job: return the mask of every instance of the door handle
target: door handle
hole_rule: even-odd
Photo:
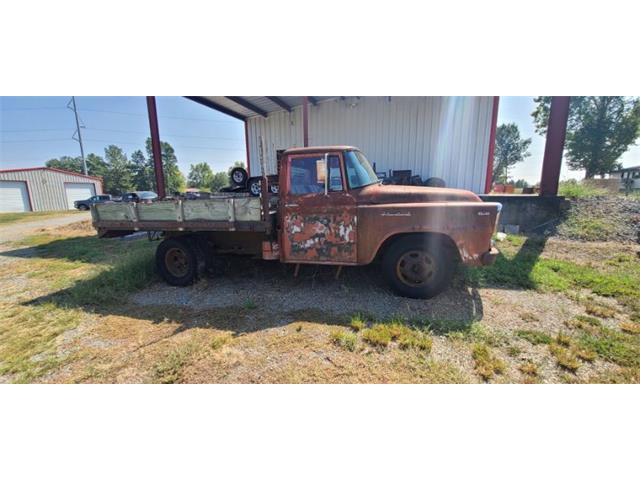
[[[286,206],[284,207],[297,207],[300,205],[296,203],[289,203],[284,205]]]

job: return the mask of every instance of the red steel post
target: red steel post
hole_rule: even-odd
[[[566,96],[552,96],[547,132],[540,187],[540,196],[552,196],[557,195],[562,161],[562,157],[564,148],[569,111],[570,97]]]
[[[152,149],[157,190],[157,194],[161,199],[166,197],[165,182],[161,152],[161,148],[158,123],[157,111],[155,99],[155,96],[147,96],[146,99],[149,119]]]

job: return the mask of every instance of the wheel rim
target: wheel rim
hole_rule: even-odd
[[[272,184],[270,188],[272,193],[274,194],[278,194],[279,192],[279,186],[276,184]]]
[[[238,171],[237,171],[233,173],[233,180],[237,183],[242,183],[243,181],[244,176],[242,172]]]
[[[399,259],[396,266],[397,277],[404,283],[409,286],[414,287],[422,286],[431,280],[437,272],[436,264],[432,256],[426,252],[421,250],[412,250],[403,254]]]
[[[189,260],[187,255],[185,251],[179,248],[174,247],[168,250],[165,255],[165,264],[168,270],[173,276],[178,277],[183,277],[188,274],[189,264]]]
[[[261,183],[259,182],[255,182],[251,184],[251,192],[255,195],[259,195],[261,192]]]

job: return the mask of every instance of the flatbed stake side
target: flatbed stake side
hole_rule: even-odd
[[[158,201],[147,204],[102,202],[91,207],[94,226],[101,237],[123,236],[136,231],[162,232],[163,239],[156,252],[156,269],[168,284],[182,286],[191,284],[201,275],[213,255],[230,253],[295,264],[296,277],[302,264],[337,265],[336,279],[344,266],[366,265],[378,260],[385,278],[396,293],[412,298],[430,298],[444,290],[449,284],[457,262],[478,266],[493,264],[498,254],[491,242],[501,208],[500,204],[484,202],[472,192],[446,188],[382,185],[362,152],[352,146],[289,148],[280,157],[278,168],[279,196],[270,195],[265,171],[260,198],[245,194],[219,194],[207,199]]]

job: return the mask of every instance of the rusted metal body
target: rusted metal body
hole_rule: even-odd
[[[197,235],[208,240],[214,251],[229,253],[250,254],[265,259],[297,264],[364,265],[373,262],[394,239],[409,235],[436,236],[456,251],[460,260],[468,265],[485,265],[493,262],[497,254],[491,243],[501,204],[484,202],[472,192],[454,189],[373,184],[353,188],[350,184],[354,171],[348,169],[346,159],[351,152],[359,152],[353,146],[291,148],[282,154],[279,179],[280,193],[275,210],[269,200],[265,178],[262,186],[261,221],[229,222],[149,221],[93,222],[102,236],[113,236],[115,231],[125,232],[148,230],[165,232],[165,236]],[[300,190],[300,185],[291,183],[302,170],[295,165],[309,165],[304,162],[315,162],[312,170],[315,182],[310,191]]]
[[[337,146],[290,149],[285,152],[280,179],[281,193],[279,218],[282,222],[280,230],[281,261],[291,263],[320,263],[336,265],[364,265],[372,262],[386,243],[399,235],[414,234],[435,234],[448,238],[457,249],[461,262],[472,265],[481,265],[493,261],[495,255],[487,255],[491,250],[491,241],[500,208],[499,204],[484,202],[472,192],[454,189],[375,184],[351,190],[348,185],[343,153],[354,147]],[[290,168],[292,159],[314,158],[320,154],[335,155],[339,160],[343,189],[322,194],[314,193],[298,196],[292,192]]]

